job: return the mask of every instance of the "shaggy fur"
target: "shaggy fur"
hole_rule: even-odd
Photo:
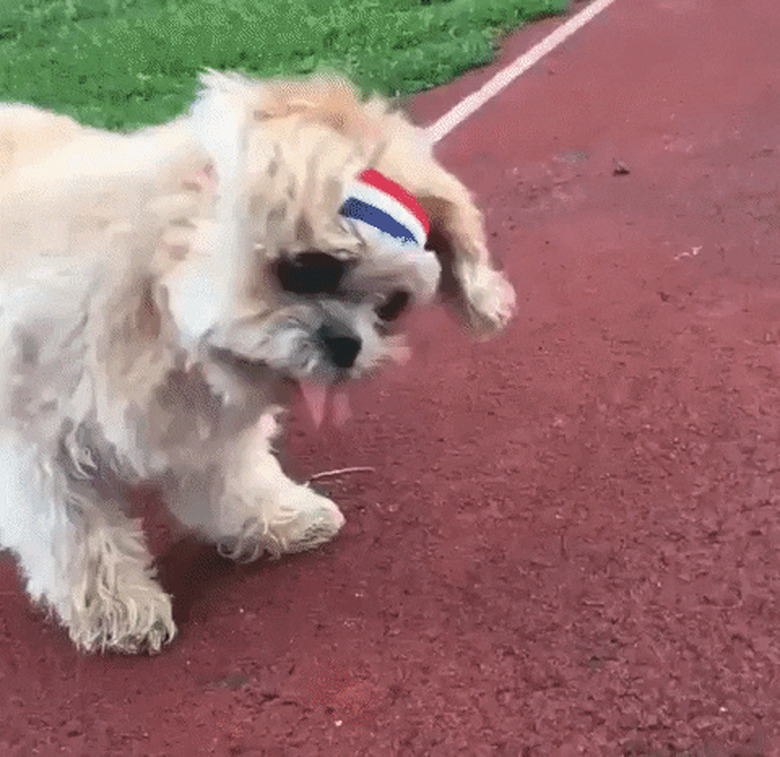
[[[333,502],[285,476],[272,450],[280,413],[295,381],[334,385],[403,355],[402,339],[380,315],[398,291],[414,302],[428,302],[439,289],[474,335],[488,335],[506,325],[514,307],[514,290],[489,261],[481,217],[464,187],[435,161],[420,131],[379,99],[362,101],[348,83],[337,78],[266,82],[209,72],[191,112],[169,124],[122,136],[87,128],[70,119],[22,105],[0,105],[0,544],[18,555],[31,597],[51,607],[77,645],[85,650],[156,651],[175,634],[170,598],[155,580],[140,524],[128,509],[127,487],[143,481],[158,485],[173,516],[236,561],[308,549],[333,537],[345,520]],[[367,166],[376,168],[413,193],[431,218],[430,249],[411,256],[361,236],[338,212],[346,183]],[[338,280],[337,286],[307,294],[285,288],[280,266],[298,265],[311,252],[324,253]],[[333,346],[347,344],[346,357]]]

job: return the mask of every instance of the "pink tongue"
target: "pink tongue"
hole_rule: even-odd
[[[302,395],[315,427],[319,429],[325,418],[328,407],[328,396],[330,392],[329,387],[321,384],[305,382],[300,382],[299,384]],[[351,418],[351,410],[346,392],[339,391],[334,394],[332,400],[331,415],[334,426],[341,427]]]
[[[319,428],[324,420],[327,397],[327,389],[324,385],[306,382],[300,382],[299,386],[306,405],[316,428]]]
[[[337,392],[333,398],[333,419],[334,423],[338,428],[344,425],[350,420],[352,416],[348,395],[344,392]]]

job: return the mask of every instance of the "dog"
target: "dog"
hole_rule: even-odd
[[[405,346],[396,324],[402,311],[440,296],[474,337],[489,336],[506,326],[515,309],[515,290],[490,260],[482,217],[467,189],[435,160],[424,132],[380,97],[363,98],[347,79],[328,75],[263,81],[235,73],[207,72],[188,112],[169,123],[122,135],[86,127],[67,117],[18,103],[0,106],[0,545],[17,555],[31,600],[51,610],[81,651],[155,653],[175,636],[171,598],[157,581],[140,522],[131,509],[127,492],[140,483],[156,485],[172,517],[237,562],[307,550],[334,538],[345,520],[337,506],[312,488],[287,478],[273,450],[295,387],[335,387],[405,356]]]

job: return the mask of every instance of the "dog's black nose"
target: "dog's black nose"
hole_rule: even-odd
[[[362,340],[351,332],[336,327],[325,325],[319,329],[319,338],[325,346],[334,364],[341,368],[349,368],[353,366],[356,358],[362,346]]]

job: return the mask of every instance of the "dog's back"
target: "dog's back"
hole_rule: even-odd
[[[131,307],[142,294],[141,287],[150,274],[165,231],[186,221],[198,209],[182,184],[185,177],[202,165],[201,154],[174,125],[147,129],[135,134],[119,134],[84,127],[69,118],[22,105],[0,105],[0,426],[18,417],[40,418],[48,395],[63,397],[72,392],[86,355],[93,347],[90,334],[107,330],[105,319],[124,317],[123,307]]]
[[[0,104],[0,182],[16,167],[32,162],[65,145],[83,134],[97,131],[80,124],[68,116],[53,113],[31,105],[15,103]]]

